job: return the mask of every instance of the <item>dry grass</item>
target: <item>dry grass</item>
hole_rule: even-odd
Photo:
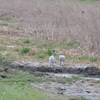
[[[100,23],[100,8],[99,1],[92,2],[89,0],[84,0],[86,1],[80,0],[12,0],[0,0],[0,11],[1,21],[9,22],[14,24],[14,26],[16,22],[16,28],[15,26],[13,31],[8,28],[5,29],[7,30],[3,32],[4,29],[0,30],[2,34],[19,35],[20,37],[20,34],[24,36],[30,36],[38,38],[36,39],[40,39],[40,38],[47,41],[51,41],[59,43],[60,42],[67,41],[67,42],[72,40],[76,41],[80,44],[78,47],[78,51],[79,51],[84,55],[91,55],[93,56],[98,55],[99,57],[100,53],[100,27],[99,29]],[[11,20],[6,20],[8,18]]]

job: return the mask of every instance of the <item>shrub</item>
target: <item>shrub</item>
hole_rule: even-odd
[[[27,48],[25,47],[20,49],[21,54],[26,54],[30,52],[30,48]]]
[[[53,54],[52,53],[50,49],[48,49],[47,53],[49,56]]]
[[[29,44],[30,42],[29,38],[28,40],[27,38],[25,41],[24,39],[24,43]]]

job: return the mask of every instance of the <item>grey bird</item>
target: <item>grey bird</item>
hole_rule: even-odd
[[[63,55],[59,55],[60,65],[62,67],[63,67],[65,59],[65,56]]]
[[[56,64],[56,60],[54,56],[54,50],[52,50],[52,54],[49,58],[49,67],[54,67]]]

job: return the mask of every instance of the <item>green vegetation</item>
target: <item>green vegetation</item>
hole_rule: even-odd
[[[0,51],[3,51],[7,49],[4,47],[0,47]]]
[[[74,41],[69,41],[67,44],[68,49],[70,49],[78,47],[80,44],[76,41],[72,40]]]
[[[9,78],[5,79],[1,78],[0,81],[1,82],[12,82],[10,83],[15,82],[21,82],[25,83],[32,82],[39,82],[37,83],[43,82],[47,82],[51,81],[50,78],[39,76],[35,76],[26,72],[20,72],[22,71],[15,73],[13,74],[15,75],[11,74],[13,75],[2,73],[1,74],[8,77]]]
[[[19,99],[17,100],[24,100],[22,99],[26,98],[27,95],[28,99],[33,100],[34,97],[34,100],[61,100],[56,98],[57,97],[53,98],[55,97],[52,98],[48,95],[50,94],[44,94],[46,93],[37,90],[31,87],[30,83],[34,83],[34,82],[36,83],[49,82],[47,83],[52,82],[57,82],[62,84],[66,84],[69,83],[67,84],[83,79],[79,76],[73,76],[70,78],[63,78],[65,77],[56,78],[52,77],[52,78],[48,76],[44,77],[46,76],[35,76],[26,72],[20,72],[22,71],[12,74],[8,74],[8,75],[4,73],[1,74],[5,76],[7,75],[9,77],[5,78],[1,78],[0,76],[0,97],[1,97],[0,99],[3,98],[3,100],[7,100],[5,99],[9,100],[11,99],[15,100]],[[83,97],[79,98],[73,97],[74,98],[70,98],[67,100],[88,100],[84,98]],[[66,100],[68,99],[66,97]]]
[[[97,61],[97,57],[91,57],[88,59],[92,62],[96,62]]]
[[[76,56],[70,55],[66,55],[66,60],[70,62],[85,62],[83,63],[88,62],[93,63],[94,62],[98,62],[99,60],[99,58],[95,56],[93,57],[94,56],[90,56],[86,55],[88,56],[80,55],[74,55]]]
[[[9,58],[2,56],[0,53],[0,67],[6,67],[10,65],[10,59],[7,59]]]
[[[100,3],[100,0],[78,0],[79,2],[87,4],[93,4],[96,3],[94,4]]]
[[[42,51],[37,54],[37,58],[43,59],[47,57],[47,53],[44,51]]]
[[[67,100],[89,100],[84,97],[79,97],[81,98],[77,97],[72,97],[74,98],[70,98]]]
[[[47,53],[50,57],[52,54],[51,49],[48,49]]]
[[[34,100],[32,99],[37,100],[52,100],[51,97],[44,93],[43,94],[43,90],[42,92],[34,88],[33,88],[28,84],[22,82],[16,83],[17,82],[11,83],[6,83],[0,82],[0,100]]]
[[[4,23],[0,23],[0,27],[4,27],[15,28],[15,25],[11,24]]]
[[[31,49],[27,47],[24,47],[19,50],[19,51],[21,54],[25,54],[29,53]]]
[[[9,25],[7,24],[0,24],[0,27],[5,27],[3,26],[7,27]]]
[[[52,78],[51,81],[56,82],[63,84],[69,84],[80,80],[84,80],[84,78],[80,76],[76,75],[78,76],[74,76],[67,78],[69,77],[65,78],[67,77],[61,77],[54,79],[56,78]],[[49,80],[50,80],[50,79],[49,78]]]
[[[0,16],[0,20],[7,21],[11,20],[11,17],[5,16]]]
[[[96,80],[96,83],[100,83],[100,80]]]
[[[25,39],[24,42],[26,44],[30,44],[31,40],[30,42],[30,39]]]
[[[78,59],[81,61],[85,61],[96,62],[97,61],[97,57],[89,56],[80,56]]]
[[[69,78],[62,77],[56,78],[55,77],[43,76],[38,74],[34,74],[34,75],[27,73],[29,72],[25,72],[19,71],[21,72],[17,72],[13,74],[9,74],[8,72],[8,74],[4,73],[0,73],[0,75],[7,76],[7,78],[1,78],[0,76],[0,82],[10,82],[10,83],[14,82],[18,82],[29,83],[29,82],[34,83],[35,81],[35,83],[50,82],[56,82],[64,84],[67,84],[68,82],[68,84],[79,80],[83,80],[84,79],[80,76],[73,76]]]
[[[77,47],[81,45],[76,41],[70,41],[66,42],[68,41],[62,42],[54,42],[54,43],[50,41],[47,41],[49,42],[39,39],[41,40],[38,40],[34,38],[30,38],[18,37],[14,38],[10,37],[4,37],[0,39],[0,45],[3,45],[0,48],[0,53],[2,53],[6,52],[5,56],[10,59],[12,59],[12,56],[14,60],[20,60],[18,59],[24,60],[22,59],[29,60],[34,60],[32,59],[39,61],[47,60],[52,53],[51,50],[55,49],[55,53],[54,54],[57,59],[58,59],[59,54],[59,50],[60,51],[65,54],[66,58],[66,60],[65,61],[73,63],[74,62],[80,63],[80,62],[84,63],[86,62],[91,63],[98,62],[99,64],[99,58],[95,56],[93,57],[94,56],[82,55],[77,52],[78,53],[74,55],[72,54],[74,53],[70,54],[66,52],[70,52],[70,49],[76,49],[77,51]],[[14,46],[16,47],[10,47],[12,48],[5,47],[9,45]],[[5,41],[6,40],[8,41]]]
[[[23,100],[27,98],[27,99],[31,100],[35,99],[33,100],[61,100],[56,98],[57,97],[52,97],[48,94],[43,92],[44,91],[39,91],[31,86],[30,83],[34,83],[35,81],[35,83],[50,82],[56,82],[64,84],[67,83],[75,81],[73,79],[77,80],[75,79],[77,78],[66,78],[66,79],[62,77],[63,78],[59,78],[57,79],[52,77],[52,78],[48,76],[49,77],[45,76],[39,76],[35,75],[37,76],[27,73],[29,72],[20,72],[22,71],[18,72],[20,71],[16,72],[15,74],[15,72],[12,74],[8,73],[8,74],[2,72],[0,75],[6,76],[6,78],[1,78],[0,76],[0,100]],[[84,99],[76,99],[79,100],[86,100]],[[65,99],[67,100],[67,98]]]

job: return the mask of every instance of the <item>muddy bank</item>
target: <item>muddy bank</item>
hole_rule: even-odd
[[[31,83],[32,86],[39,89],[45,90],[50,92],[55,93],[66,96],[71,96],[74,97],[74,96],[78,97],[76,96],[81,97],[86,97],[87,99],[88,100],[100,100],[100,84],[97,84],[93,81],[88,81],[90,80],[86,81],[88,80],[83,81],[82,79],[82,81],[78,81],[71,84],[67,84],[53,83],[54,82],[50,83],[41,83],[35,84]]]
[[[23,70],[24,71],[28,71],[30,73],[39,72],[43,72],[58,73],[64,73],[77,74],[81,74],[85,76],[97,77],[100,78],[100,68],[97,67],[99,66],[89,65],[85,65],[81,67],[81,66],[74,65],[72,66],[65,65],[63,68],[58,66],[52,67],[47,66],[49,65],[44,65],[39,63],[25,62],[13,62],[10,67],[16,69]]]

